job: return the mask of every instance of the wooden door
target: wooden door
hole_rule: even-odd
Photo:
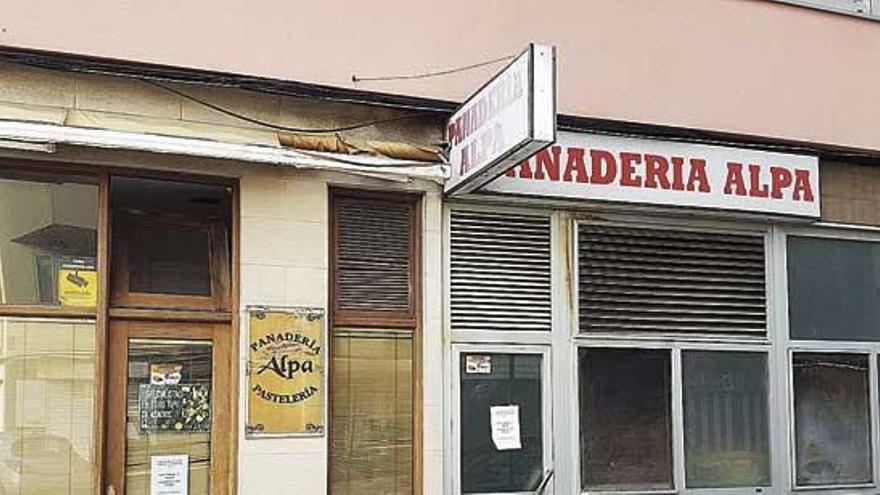
[[[161,486],[165,493],[185,493],[189,495],[229,494],[230,444],[230,372],[232,368],[229,325],[207,323],[173,322],[111,321],[109,334],[108,373],[107,476],[106,495],[149,495]]]

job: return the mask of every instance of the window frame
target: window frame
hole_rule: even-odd
[[[139,217],[121,211],[113,213],[113,223],[114,231],[111,239],[113,252],[113,268],[111,276],[112,290],[110,304],[115,308],[127,308],[146,309],[160,307],[173,306],[184,309],[211,311],[229,311],[231,280],[230,247],[228,241],[230,234],[219,219],[199,219],[162,215],[150,217]],[[208,266],[211,294],[206,296],[196,295],[182,295],[170,293],[154,293],[138,292],[130,290],[130,236],[137,228],[145,228],[165,227],[208,230],[209,242]]]
[[[461,447],[460,443],[461,425],[461,374],[460,365],[462,355],[474,353],[541,355],[541,374],[542,389],[541,393],[543,461],[545,474],[548,469],[553,469],[553,437],[554,433],[552,417],[553,403],[551,349],[547,345],[493,344],[452,344],[451,354],[453,363],[450,368],[452,375],[450,411],[451,409],[450,426],[452,436],[450,468],[455,474],[452,478],[452,494],[457,495],[534,495],[534,492],[527,491],[513,492],[482,492],[463,494],[461,490]],[[554,484],[551,478],[550,485]]]
[[[787,250],[789,236],[808,237],[831,240],[870,242],[880,244],[880,227],[864,226],[846,226],[821,222],[810,226],[793,226],[779,230],[776,236],[782,284],[777,295],[780,316],[778,353],[783,357],[785,368],[782,372],[785,381],[786,399],[785,411],[787,424],[786,430],[787,466],[788,472],[787,481],[792,491],[801,492],[820,490],[826,493],[873,493],[880,485],[880,375],[880,341],[868,342],[837,340],[806,340],[792,339],[790,332],[787,266],[788,261]],[[871,466],[872,481],[868,483],[832,485],[810,485],[802,486],[797,484],[794,412],[793,355],[798,352],[867,355],[869,363],[869,415]]]
[[[329,190],[329,235],[330,284],[330,311],[333,316],[333,326],[341,327],[412,328],[416,326],[421,314],[419,297],[421,293],[420,281],[421,237],[422,233],[421,220],[421,194],[407,192],[393,193],[372,191],[332,186]],[[336,217],[337,198],[344,198],[390,201],[408,205],[410,209],[411,229],[409,252],[411,261],[409,273],[410,297],[410,308],[406,311],[348,310],[339,308],[338,285],[338,223]]]

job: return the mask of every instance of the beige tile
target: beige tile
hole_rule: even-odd
[[[77,74],[76,79],[76,108],[84,110],[91,110],[176,119],[180,119],[181,113],[181,102],[179,97],[159,88],[152,86],[140,81],[123,78],[116,78],[83,74]]]
[[[299,452],[294,443],[291,443],[285,452],[271,453],[264,455],[242,455],[240,467],[239,494],[266,495],[280,493],[295,495],[318,495],[326,493],[326,455],[317,455],[313,452]]]
[[[423,448],[427,451],[442,451],[443,447],[443,427],[444,423],[442,413],[442,409],[439,404],[434,404],[430,405],[425,405],[423,409]]]
[[[291,203],[288,191],[287,179],[275,169],[266,169],[256,173],[244,175],[240,180],[240,194],[241,216],[246,217],[273,219],[292,219],[291,212]]]
[[[321,268],[327,268],[327,228],[324,224],[253,218],[242,218],[242,261],[246,263]]]
[[[439,232],[442,230],[442,207],[441,194],[433,192],[429,192],[424,195],[424,230],[428,231]]]
[[[281,266],[266,265],[243,263],[241,267],[241,301],[242,305],[254,304],[259,305],[284,305],[287,299],[286,295],[285,268]]]
[[[204,101],[250,118],[272,123],[276,123],[279,115],[280,101],[280,96],[263,93],[259,93],[229,88],[204,87],[184,85],[176,85],[175,89]],[[219,112],[199,103],[186,99],[182,99],[182,120],[247,127],[256,127],[265,128]]]
[[[327,308],[328,286],[328,270],[323,268],[290,267],[286,269],[286,298],[287,304],[298,306],[310,306]]]
[[[326,182],[311,180],[300,180],[292,179],[287,182],[287,194],[291,203],[290,218],[298,221],[307,222],[328,223],[328,190]]]
[[[58,71],[40,69],[13,64],[1,63],[0,68],[0,101],[63,107],[73,107],[75,99],[75,79],[72,74]]]

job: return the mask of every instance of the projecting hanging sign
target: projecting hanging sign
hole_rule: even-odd
[[[518,162],[527,158],[554,141],[556,131],[555,51],[552,46],[532,45],[464,103],[451,117],[446,128],[451,176],[445,186],[445,192],[450,195],[467,193],[481,187]]]
[[[710,208],[818,218],[820,213],[818,158],[814,156],[788,154],[727,147],[565,132],[560,132],[556,143],[508,170],[500,177],[483,187],[481,191],[656,205]]]

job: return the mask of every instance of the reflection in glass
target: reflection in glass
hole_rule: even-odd
[[[0,450],[0,493],[38,495],[92,495],[91,466],[94,462],[93,444],[95,348],[95,330],[93,322],[0,318],[0,339],[2,351],[0,362]]]
[[[129,344],[129,358],[127,402],[126,494],[131,495],[150,494],[150,479],[151,459],[155,456],[188,454],[190,495],[208,495],[210,491],[212,346],[210,342],[188,341],[132,340]]]
[[[461,354],[460,388],[461,440],[461,480],[463,493],[489,493],[531,491],[536,489],[543,473],[543,449],[541,356],[524,354],[477,354]],[[493,442],[490,415],[491,406],[519,406],[520,435],[521,449],[499,450]]]
[[[797,485],[802,486],[860,484],[872,481],[870,447],[868,357],[864,355],[797,353],[793,357],[793,368]]]
[[[344,335],[338,330],[333,342],[332,363],[332,408],[331,485],[333,493],[348,495],[361,494],[410,495],[413,491],[413,474],[412,341],[410,336],[381,332]]]
[[[12,172],[3,169],[0,173],[0,304],[36,304],[95,307],[97,278],[95,272],[97,205],[97,186],[80,177]]]
[[[670,380],[671,352],[664,350],[596,349],[579,349],[581,458],[582,484],[585,489],[600,491],[607,490],[641,491],[672,488],[672,475]]]
[[[790,330],[792,339],[819,340],[880,341],[880,327],[876,324],[880,318],[880,306],[877,302],[877,296],[880,291],[880,243],[845,240],[789,236],[787,254]]]
[[[684,351],[682,355],[686,480],[688,488],[707,488],[765,486],[770,484],[769,459],[766,354],[755,353]]]
[[[163,226],[139,225],[131,234],[129,258],[130,270],[130,291],[143,293],[211,296],[210,254],[211,250],[210,237],[208,229],[177,227],[171,225]]]

